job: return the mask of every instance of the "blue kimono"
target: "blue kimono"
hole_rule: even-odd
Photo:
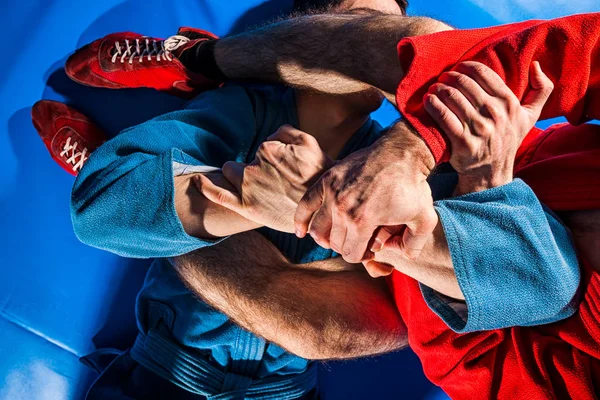
[[[186,234],[175,211],[173,177],[179,175],[221,166],[227,161],[251,162],[259,144],[283,124],[298,127],[294,90],[274,86],[248,86],[231,85],[198,96],[182,110],[165,115],[124,131],[94,152],[77,178],[72,195],[72,219],[75,232],[84,243],[127,257],[155,258],[137,300],[136,313],[140,334],[128,356],[140,365],[190,393],[213,399],[259,398],[264,399],[295,399],[313,392],[316,386],[316,369],[313,363],[291,354],[232,323],[226,316],[200,301],[180,282],[166,258],[184,254],[220,242],[199,239]],[[432,179],[432,189],[437,200],[435,205],[445,229],[459,282],[467,301],[458,305],[425,286],[422,293],[433,310],[456,330],[468,331],[557,321],[572,314],[580,278],[577,261],[567,229],[549,212],[545,211],[531,190],[519,179],[498,189],[457,199],[447,199],[457,181],[455,175],[445,174]],[[264,229],[263,233],[293,262],[301,263],[333,257],[336,253],[319,247],[309,238],[299,239],[292,235]],[[372,144],[381,134],[382,126],[369,119],[347,143],[339,158]],[[512,268],[490,269],[509,260]],[[510,257],[499,254],[505,246],[510,246]],[[549,288],[559,287],[560,292],[548,297]],[[95,392],[99,398],[107,394],[99,389]],[[492,252],[485,249],[491,243],[496,243]],[[487,290],[479,292],[480,282]]]

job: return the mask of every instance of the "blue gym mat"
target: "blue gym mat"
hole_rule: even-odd
[[[98,0],[3,0],[0,18],[0,32],[4,38],[0,67],[0,227],[0,399],[20,400],[57,399],[80,399],[95,376],[78,362],[78,358],[100,347],[127,348],[135,335],[134,300],[147,268],[146,262],[125,259],[81,245],[75,237],[70,224],[69,199],[73,178],[52,162],[31,123],[30,114],[32,104],[41,98],[67,102],[89,116],[111,136],[123,129],[179,107],[184,103],[180,99],[148,90],[111,91],[80,86],[68,80],[62,69],[65,59],[77,48],[111,32],[132,31],[159,37],[171,36],[179,26],[196,26],[223,36],[262,23],[292,9],[292,0]],[[323,365],[320,376],[324,399],[433,399],[446,397],[425,379],[419,362],[409,350],[400,353],[372,359]],[[412,0],[410,14],[432,16],[462,28],[478,27],[536,17],[552,17],[576,12],[600,10],[599,0],[581,0],[575,5],[559,0],[547,2],[520,0],[489,2],[485,0]],[[376,118],[386,123],[397,117],[389,103],[376,113]]]

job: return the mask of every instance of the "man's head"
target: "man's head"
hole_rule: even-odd
[[[300,12],[319,10],[341,11],[339,12],[348,11],[370,10],[386,14],[399,14],[406,15],[406,11],[408,6],[408,0],[295,0],[294,6],[294,10]]]

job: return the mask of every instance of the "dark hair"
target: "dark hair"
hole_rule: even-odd
[[[396,2],[399,6],[403,14],[407,15],[407,9],[409,5],[409,4],[408,0],[396,0]]]
[[[343,0],[294,0],[294,13],[301,13],[309,11],[330,9],[335,7],[342,3]],[[408,0],[395,0],[401,9],[402,13],[406,15],[408,6]]]

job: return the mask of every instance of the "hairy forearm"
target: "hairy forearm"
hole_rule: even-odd
[[[182,279],[194,293],[230,317],[240,325],[296,354],[309,359],[344,359],[389,352],[406,346],[406,330],[383,280],[372,280],[362,271],[349,271],[336,260],[319,261],[310,266],[296,267],[290,264],[273,245],[258,233],[248,232],[234,237],[216,246],[200,250],[174,259],[172,263]],[[344,270],[340,272],[327,272],[322,269],[337,270]],[[260,256],[256,254],[260,248]]]
[[[214,203],[205,198],[198,190],[194,182],[195,174],[174,177],[175,191],[175,205],[177,213],[186,233],[192,236],[204,239],[213,239],[227,236],[259,228],[261,225],[249,220],[230,210]],[[211,175],[215,176],[214,171]]]
[[[312,89],[327,93],[343,94],[361,91],[369,87],[376,87],[388,95],[394,93],[403,73],[397,54],[397,43],[406,37],[428,34],[451,29],[448,25],[429,18],[387,15],[325,14],[308,16],[287,20],[236,36],[220,40],[215,47],[215,56],[217,63],[226,76],[233,79],[246,79],[285,83],[294,86]]]

